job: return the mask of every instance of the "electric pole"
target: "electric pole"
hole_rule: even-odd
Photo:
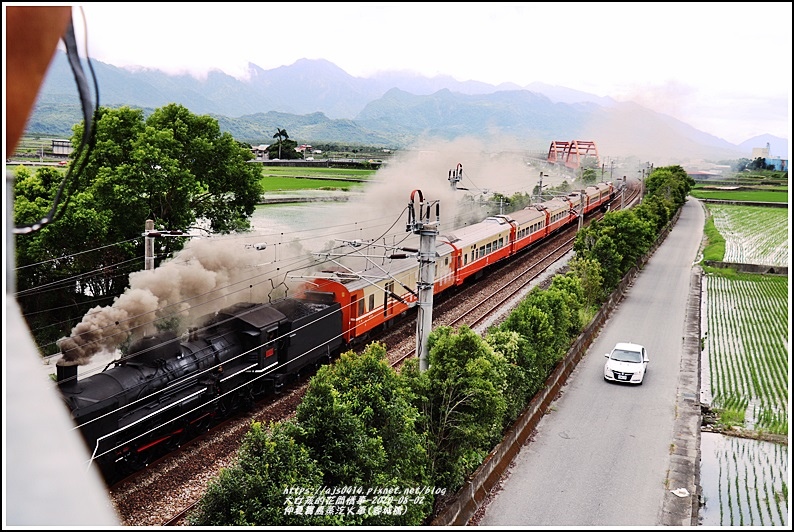
[[[145,223],[145,270],[154,270],[154,235],[154,221],[148,218]]]
[[[186,236],[183,231],[179,230],[157,231],[154,230],[154,221],[148,218],[145,223],[145,232],[141,235],[145,237],[145,270],[154,270],[154,240],[158,237],[169,236],[173,237]]]
[[[418,293],[417,338],[416,354],[419,360],[419,367],[421,373],[428,369],[428,338],[432,328],[432,313],[434,289],[434,279],[436,248],[436,238],[440,221],[439,214],[439,201],[425,203],[421,190],[413,190],[408,205],[408,222],[406,226],[406,230],[420,235],[419,261],[420,267],[417,289]],[[436,218],[434,222],[430,222],[430,213],[432,204],[435,204]],[[419,212],[417,218],[416,209],[416,199],[417,195],[419,203],[418,208]]]

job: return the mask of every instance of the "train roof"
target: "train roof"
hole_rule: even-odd
[[[521,210],[511,213],[510,215],[513,220],[521,226],[530,225],[534,223],[545,219],[545,210],[536,203]]]
[[[482,221],[456,230],[448,233],[442,236],[456,247],[461,248],[481,241],[488,238],[493,235],[498,234],[504,231],[509,231],[511,226],[509,222],[513,219],[508,215],[498,215],[489,217]]]

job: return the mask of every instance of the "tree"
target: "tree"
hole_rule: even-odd
[[[63,308],[84,303],[85,299],[106,300],[121,294],[127,286],[129,272],[142,269],[144,250],[142,235],[146,219],[154,220],[156,229],[187,231],[199,222],[213,232],[227,233],[248,230],[250,217],[261,195],[260,170],[246,162],[254,156],[227,133],[221,133],[217,119],[193,114],[183,106],[171,104],[154,111],[146,120],[142,111],[124,107],[116,109],[99,108],[96,118],[96,142],[83,170],[70,185],[71,194],[61,217],[38,231],[17,238],[18,287],[27,296],[19,299],[24,313],[58,325],[60,335],[67,333],[72,325],[63,321]],[[53,201],[60,178],[51,174],[52,169],[40,169],[35,176],[19,173],[15,188],[14,218],[17,225],[36,223]],[[162,257],[181,248],[185,239],[156,240],[155,257]],[[83,123],[75,125],[72,143],[77,144],[82,138]],[[40,346],[49,344],[50,334],[37,331],[35,335]],[[58,282],[58,290],[43,292],[36,288]],[[62,308],[49,316],[48,309]]]
[[[680,165],[656,168],[645,180],[646,195],[660,195],[668,202],[673,212],[677,211],[686,201],[686,197],[695,185],[695,181],[686,172]]]
[[[518,418],[536,392],[540,389],[546,376],[537,362],[537,353],[529,341],[517,332],[497,327],[488,331],[485,337],[486,342],[505,359],[505,387],[504,394],[506,402],[506,409],[504,421],[505,428]]]
[[[278,138],[278,158],[281,159],[282,157],[281,147],[282,145],[282,140],[287,140],[289,137],[286,130],[279,128],[273,138]]]
[[[253,423],[248,433],[244,436],[236,464],[229,468],[223,469],[218,477],[212,480],[205,494],[189,517],[191,526],[281,526],[340,525],[344,524],[342,516],[297,514],[288,512],[290,501],[301,497],[301,489],[313,494],[322,486],[322,472],[310,455],[309,450],[296,439],[297,429],[293,422],[273,423],[267,429],[258,422]]]
[[[570,270],[569,274],[575,275],[579,280],[582,290],[583,297],[582,302],[586,308],[593,308],[600,302],[603,294],[602,283],[601,267],[598,261],[592,258],[581,257],[577,255],[569,261]]]
[[[272,159],[285,159],[290,160],[300,158],[300,156],[296,149],[297,147],[297,142],[289,139],[289,136],[285,129],[277,129],[277,133],[272,136],[278,139],[277,143],[268,147],[268,157]]]
[[[456,332],[448,326],[442,326],[433,331],[429,336],[428,370],[420,372],[416,358],[407,361],[401,373],[407,377],[422,416],[421,422],[429,440],[427,452],[431,463],[431,477],[435,485],[453,492],[462,485],[466,477],[477,468],[501,436],[507,406],[504,391],[506,387],[506,360],[469,327],[463,326]]]
[[[302,432],[301,442],[306,445],[324,473],[323,484],[330,487],[397,488],[399,493],[404,489],[428,485],[428,463],[424,439],[417,430],[418,411],[408,400],[407,387],[400,375],[387,363],[385,346],[373,342],[360,355],[353,352],[344,353],[336,363],[321,367],[313,378],[296,415]],[[405,514],[347,517],[344,525],[420,525],[431,510],[433,496],[427,495],[422,503],[413,502],[405,506]]]

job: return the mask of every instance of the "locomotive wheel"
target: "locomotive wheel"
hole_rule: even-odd
[[[187,437],[188,433],[188,428],[184,422],[182,422],[177,426],[169,439],[166,444],[167,451],[171,452],[179,448],[184,443],[189,439]]]
[[[123,457],[121,462],[123,469],[127,474],[131,474],[141,470],[148,466],[150,461],[148,452],[139,453],[134,451],[128,451]]]

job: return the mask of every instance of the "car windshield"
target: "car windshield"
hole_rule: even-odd
[[[642,356],[640,352],[634,351],[630,351],[617,349],[612,352],[611,357],[614,360],[623,362],[627,362],[638,363],[642,362]]]

